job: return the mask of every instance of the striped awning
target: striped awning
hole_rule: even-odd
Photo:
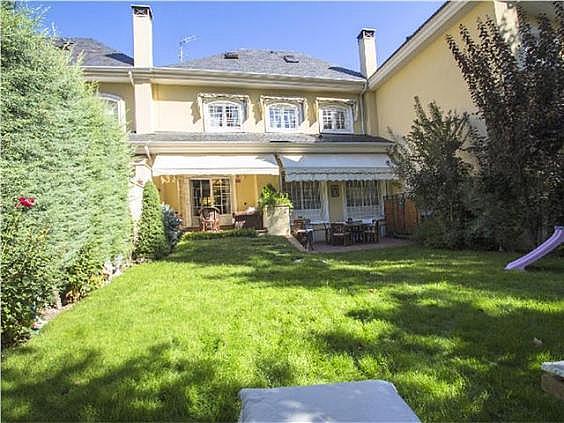
[[[384,180],[397,179],[393,172],[389,157],[385,154],[307,154],[305,155],[281,155],[280,157],[286,181],[290,182],[295,181],[335,181],[358,180]]]

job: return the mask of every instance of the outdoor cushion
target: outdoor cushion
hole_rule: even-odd
[[[366,381],[297,387],[289,387],[265,389],[242,389],[239,393],[242,405],[239,421],[244,422],[373,422],[419,422],[418,418],[398,394],[394,385],[388,382],[380,380],[370,380]]]

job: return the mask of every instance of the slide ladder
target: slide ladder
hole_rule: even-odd
[[[552,236],[533,250],[524,256],[507,264],[504,270],[524,270],[526,266],[538,260],[555,249],[564,242],[564,226],[556,226]]]

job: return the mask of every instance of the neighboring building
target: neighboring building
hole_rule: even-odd
[[[152,177],[159,189],[162,201],[169,203],[180,213],[187,228],[198,226],[197,212],[202,205],[214,205],[222,211],[222,224],[231,225],[231,213],[256,206],[260,190],[269,183],[289,193],[294,204],[294,215],[306,217],[314,221],[340,221],[350,218],[374,219],[383,216],[383,197],[392,190],[394,178],[386,152],[390,145],[388,128],[399,135],[407,133],[413,119],[413,97],[418,94],[424,103],[435,99],[444,109],[474,110],[464,82],[446,46],[444,33],[457,34],[460,22],[473,29],[477,18],[488,14],[501,22],[502,17],[516,26],[516,16],[510,2],[458,2],[445,4],[381,66],[377,67],[374,29],[362,29],[358,36],[361,72],[345,69],[297,52],[260,50],[238,50],[168,66],[153,66],[152,12],[149,6],[133,5],[134,59],[107,47],[94,40],[75,38],[61,40],[61,45],[83,58],[82,65],[87,79],[98,83],[99,91],[128,132],[136,153],[134,185],[131,201],[134,218],[139,217],[141,186]]]

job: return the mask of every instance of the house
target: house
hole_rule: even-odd
[[[132,5],[134,58],[130,57],[91,39],[63,39],[60,46],[70,49],[75,56],[82,55],[82,66],[88,80],[97,82],[100,93],[127,131],[136,154],[131,203],[134,219],[140,215],[141,187],[151,178],[158,187],[162,201],[170,204],[181,214],[185,227],[198,227],[200,207],[210,204],[220,209],[222,225],[232,224],[232,213],[256,206],[261,187],[270,184],[289,193],[294,205],[293,216],[302,216],[318,222],[382,218],[384,213],[383,197],[398,187],[386,152],[391,145],[390,134],[405,135],[413,120],[413,97],[418,95],[423,103],[435,100],[445,109],[475,112],[465,84],[444,40],[445,34],[457,35],[460,23],[474,30],[476,19],[488,15],[514,32],[519,25],[513,3],[495,1],[446,3],[380,66],[376,64],[375,29],[362,28],[357,36],[361,72],[340,67],[298,52],[242,49],[166,66],[153,66],[153,14],[150,6]],[[536,2],[525,4],[532,15],[544,10],[542,5]]]

